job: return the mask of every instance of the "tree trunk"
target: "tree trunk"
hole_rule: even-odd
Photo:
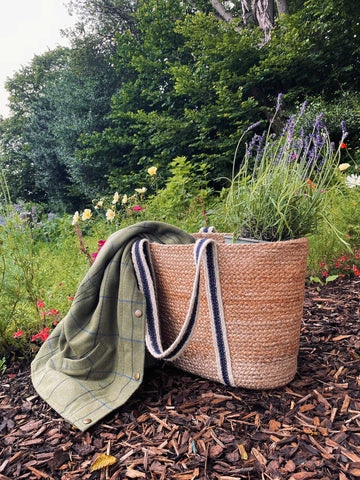
[[[251,9],[256,20],[259,26],[264,33],[265,37],[265,44],[270,40],[271,31],[274,26],[274,0],[251,0]]]
[[[278,13],[278,15],[280,18],[282,14],[289,14],[289,8],[287,2],[287,0],[275,0],[276,2],[277,9]]]
[[[287,0],[251,0],[241,0],[242,14],[244,24],[247,24],[249,16],[251,15],[264,33],[266,43],[270,40],[271,32],[274,26],[275,14],[275,1],[279,17],[283,14],[288,14],[289,10]],[[220,18],[230,23],[234,20],[233,16],[225,10],[220,0],[210,0],[210,2]]]

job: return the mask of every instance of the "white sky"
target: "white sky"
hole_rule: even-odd
[[[11,78],[13,74],[29,63],[35,55],[40,55],[50,49],[54,49],[58,45],[68,45],[68,41],[60,36],[60,29],[73,25],[76,19],[68,14],[67,9],[64,4],[64,0],[0,0],[0,114],[4,117],[8,115],[7,105],[8,101],[8,95],[4,85],[7,78]]]

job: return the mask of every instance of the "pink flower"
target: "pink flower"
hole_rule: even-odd
[[[14,333],[14,338],[18,338],[18,337],[22,336],[23,332],[20,330]]]
[[[136,204],[133,208],[134,213],[135,212],[143,210],[145,210],[145,207],[141,207],[137,205]]]
[[[38,300],[37,305],[38,308],[43,308],[44,307],[44,303],[40,300]]]
[[[91,255],[93,258],[95,260],[98,254],[98,253],[106,242],[105,240],[99,240],[98,243],[98,247],[97,252],[91,253]]]
[[[72,301],[73,299],[73,297],[71,296],[69,296],[69,301]]]

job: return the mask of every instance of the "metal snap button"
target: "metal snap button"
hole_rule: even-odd
[[[140,374],[137,372],[134,377],[136,381],[137,379],[137,382],[140,378]]]
[[[89,424],[93,422],[92,421],[91,419],[83,419],[83,423],[85,424]]]
[[[136,310],[135,313],[136,318],[137,317],[141,317],[142,315],[142,311],[140,310]]]

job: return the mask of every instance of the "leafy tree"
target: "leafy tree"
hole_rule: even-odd
[[[168,164],[176,157],[185,156],[193,163],[210,162],[214,177],[230,173],[232,157],[241,130],[254,119],[252,98],[243,99],[241,86],[247,69],[257,60],[259,54],[252,35],[246,33],[240,38],[233,26],[218,21],[215,16],[197,12],[179,2],[149,0],[142,3],[137,12],[137,36],[129,32],[118,36],[118,54],[117,65],[124,81],[119,91],[114,95],[110,126],[102,133],[87,136],[84,140],[87,148],[79,154],[84,159],[102,158],[104,164],[111,166],[110,185],[128,184],[127,175],[136,183],[145,166],[155,162],[166,172]],[[255,37],[260,39],[260,32],[255,32]]]
[[[107,57],[99,51],[97,39],[89,38],[77,42],[77,48],[69,49],[59,49],[34,58],[32,62],[13,77],[7,84],[10,93],[12,116],[1,123],[3,156],[2,167],[5,171],[13,198],[17,198],[47,202],[51,208],[62,210],[87,201],[104,185],[103,179],[104,167],[100,162],[80,165],[75,154],[76,149],[82,147],[79,137],[89,131],[102,131],[106,125],[106,118],[110,110],[110,99],[117,87],[119,78]]]
[[[100,161],[89,164],[84,161],[80,164],[75,153],[77,148],[81,148],[80,136],[87,132],[104,129],[107,123],[106,118],[110,109],[110,98],[117,85],[118,77],[110,64],[89,42],[85,42],[82,51],[86,61],[78,62],[81,53],[78,49],[72,51],[68,62],[58,79],[46,85],[39,100],[33,104],[24,137],[31,148],[29,154],[36,171],[36,184],[47,193],[48,202],[59,209],[60,205],[71,208],[92,199],[107,184],[103,181],[104,167]]]
[[[113,52],[115,47],[115,38],[118,33],[124,33],[128,30],[134,33],[136,30],[136,13],[139,2],[136,0],[69,0],[67,4],[70,15],[75,14],[79,20],[73,28],[69,28],[65,33],[72,40],[74,45],[80,40],[91,37],[97,39],[97,43],[100,49],[104,52]]]
[[[34,165],[29,155],[30,147],[24,137],[24,131],[33,107],[41,95],[46,84],[56,78],[68,59],[69,50],[64,48],[59,48],[34,57],[29,65],[22,67],[12,78],[7,80],[6,87],[9,93],[9,103],[11,115],[0,123],[1,141],[1,155],[0,164],[6,178],[13,200],[21,199],[25,200],[44,201],[46,197],[45,193],[35,182],[36,175]]]

